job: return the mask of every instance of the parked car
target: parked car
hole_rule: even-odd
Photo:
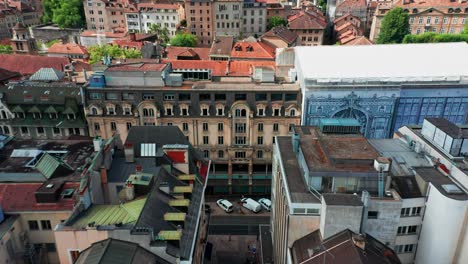
[[[255,213],[258,213],[261,209],[261,205],[259,203],[254,200],[250,198],[243,198],[242,200],[241,198],[242,205],[246,208],[250,210]]]
[[[262,198],[258,200],[258,202],[265,210],[270,211],[271,209],[271,201],[269,199],[265,198]]]
[[[228,201],[229,200],[223,199],[218,199],[220,200],[216,200],[218,201],[216,202],[218,206],[224,210],[225,212],[229,213],[233,211],[233,204]]]

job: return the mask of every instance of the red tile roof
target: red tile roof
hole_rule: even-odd
[[[359,36],[350,41],[343,45],[373,45],[374,43],[364,36]]]
[[[141,62],[139,63],[131,63],[117,64],[113,65],[106,69],[106,71],[144,71],[159,72],[163,70],[168,65],[164,63],[147,63]]]
[[[55,203],[36,203],[35,193],[44,183],[15,183],[13,184],[0,184],[0,204],[5,212],[36,211],[71,211],[75,202],[74,199],[60,199]],[[62,189],[79,189],[79,183],[69,182],[70,183],[65,183]]]
[[[67,44],[59,43],[54,43],[47,51],[48,53],[61,54],[77,54],[84,55],[88,54],[86,47],[77,44],[71,43],[65,43]]]
[[[112,43],[115,44],[121,48],[123,47],[134,48],[138,50],[142,50],[140,49],[144,46],[144,42],[138,41],[132,41],[128,39],[116,39],[118,40],[113,40]]]
[[[251,76],[253,72],[253,68],[256,67],[266,66],[275,68],[275,62],[273,61],[231,61],[229,69],[229,76],[242,77],[242,76],[246,77]]]
[[[355,19],[360,21],[361,20],[357,17],[349,13],[347,14],[346,14],[342,16],[337,18],[333,21],[334,23],[335,24],[336,24],[342,20],[345,19],[350,18]]]
[[[303,11],[289,17],[288,18],[288,24],[290,29],[324,29],[326,26],[326,22],[325,17],[321,14],[317,12]]]
[[[337,9],[346,8],[350,9],[361,8],[365,8],[367,7],[366,0],[346,0],[340,3],[340,4],[336,6]]]
[[[191,60],[175,60],[169,61],[166,62],[172,62],[172,69],[211,69],[212,73],[212,76],[216,76],[221,77],[225,76],[238,77],[250,77],[253,71],[253,67],[258,66],[266,66],[275,67],[275,61],[230,61],[229,63],[226,61],[219,61],[201,60],[197,61]],[[229,72],[227,75],[228,66],[229,65]]]
[[[103,35],[107,38],[123,38],[127,35],[126,34],[125,32],[106,32],[88,31],[84,31],[81,33],[81,37],[95,37],[98,35]]]
[[[394,2],[394,6],[396,7],[409,8],[429,8],[431,7],[439,9],[440,7],[441,11],[445,11],[443,7],[448,8],[448,7],[457,8],[457,7],[463,9],[462,12],[464,11],[464,8],[468,7],[468,2],[461,3],[457,0],[458,1],[442,0],[422,0],[408,1],[398,0]],[[423,10],[418,10],[421,11]]]
[[[150,3],[141,3],[137,4],[138,10],[151,8],[156,9],[177,9],[180,7],[176,4],[166,3],[154,3],[148,2]]]
[[[62,71],[64,66],[70,63],[69,59],[64,57],[49,57],[45,56],[25,55],[14,55],[0,54],[0,68],[15,72],[19,72],[23,75],[29,75],[33,74],[42,68],[53,68],[57,70]]]
[[[273,28],[261,36],[264,37],[277,37],[281,39],[287,43],[287,44],[291,44],[292,43],[297,39],[298,35],[294,32],[290,31],[287,27],[282,26],[278,26]]]
[[[178,55],[179,56],[189,56],[190,54],[194,55],[198,55],[198,59],[201,60],[209,60],[209,58],[210,48],[206,47],[207,48],[196,48],[180,47],[176,47],[170,46],[172,47],[168,47],[165,49],[166,53],[166,58],[169,60],[177,60]]]
[[[235,43],[233,48],[231,52],[231,58],[254,59],[268,59],[275,60],[275,51],[276,49],[262,42],[257,41],[253,42],[249,41],[240,41]]]

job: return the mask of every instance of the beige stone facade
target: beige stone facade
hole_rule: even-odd
[[[125,1],[117,1],[113,2],[101,0],[86,0],[83,4],[86,18],[86,22],[88,30],[97,30],[109,32],[121,30],[119,31],[126,32],[126,23],[125,12],[132,7]]]
[[[213,15],[213,10],[214,2],[211,0],[185,0],[185,12],[187,24],[187,30],[193,34],[197,36],[198,44],[208,46],[212,44],[212,40],[214,36]]]

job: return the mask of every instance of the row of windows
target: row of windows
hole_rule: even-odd
[[[416,248],[416,244],[408,244],[406,245],[399,245],[395,246],[395,249],[396,253],[400,254],[401,253],[409,253],[414,252]]]
[[[419,28],[416,29],[416,34],[420,34],[423,30],[425,32],[423,33],[429,32],[431,31],[435,33],[439,33],[439,32],[438,28],[434,27],[431,28],[427,27],[423,29]],[[460,28],[459,31],[460,32],[455,32],[455,28],[449,28],[451,29],[444,28],[440,28],[440,33],[451,33],[449,34],[462,33],[464,30],[464,28]]]
[[[413,207],[411,208],[402,208],[401,211],[401,217],[416,216],[422,215],[421,214],[422,207]]]
[[[41,230],[52,230],[51,222],[48,220],[39,220],[41,221],[34,220],[30,220],[29,222],[28,220],[29,230],[33,231],[40,230],[39,227],[39,223],[40,221]]]
[[[441,21],[439,16],[433,18],[432,16],[429,16],[425,19],[421,15],[417,20],[418,20],[418,24],[423,24],[424,22],[424,20],[426,24],[431,24],[432,22],[435,24],[439,24],[437,23],[441,22],[444,24],[448,24],[449,17],[443,17],[443,19]],[[466,23],[466,18],[464,17],[463,16],[460,20],[458,16],[454,16],[451,21],[451,24],[457,24],[459,23],[463,25]],[[414,23],[415,17],[411,17],[409,20],[409,23],[412,24]]]
[[[68,131],[70,135],[81,135],[81,131],[80,128],[68,128]],[[26,127],[20,127],[21,134],[24,135],[30,135],[30,129],[32,128]],[[45,128],[43,127],[36,127],[36,134],[40,136],[43,135],[45,135]],[[60,128],[54,127],[53,126],[52,131],[53,135],[61,135],[62,133]],[[4,127],[4,132],[8,134],[6,129],[8,129],[8,127]]]
[[[246,152],[242,151],[236,151],[235,154],[235,158],[237,159],[244,158],[242,159],[246,158]],[[264,152],[263,150],[260,150],[256,151],[256,158],[261,159],[265,158],[264,157]],[[218,150],[217,155],[217,157],[221,159],[225,158],[225,151],[221,150]],[[203,154],[205,158],[210,158],[210,154],[209,150],[205,150],[204,149]]]
[[[269,97],[267,93],[255,93],[255,101],[297,101],[297,93],[271,93]],[[164,101],[175,101],[177,97],[179,101],[190,101],[194,99],[190,93],[181,93],[177,94],[173,93],[166,93],[162,95]],[[198,96],[199,101],[210,101],[214,99],[216,101],[226,101],[227,97],[226,94],[222,94],[200,93]],[[105,100],[121,100],[119,93],[109,92],[105,92]],[[89,92],[89,100],[102,100],[102,93],[96,92]],[[136,94],[134,93],[121,93],[122,100],[136,100]],[[247,100],[247,94],[243,93],[238,93],[234,94],[234,101],[243,101]],[[142,93],[142,100],[155,100],[155,94],[153,93]]]
[[[418,230],[418,226],[416,225],[412,225],[414,226],[399,226],[397,232],[398,236],[399,235],[416,234]]]

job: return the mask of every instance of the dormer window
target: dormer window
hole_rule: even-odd
[[[94,115],[98,115],[98,111],[97,108],[93,107],[92,109],[91,107],[91,114]]]
[[[143,116],[146,117],[154,117],[155,115],[154,109],[150,108],[144,108],[143,111]]]
[[[281,115],[280,112],[281,109],[279,108],[273,108],[273,116],[280,116]]]
[[[75,118],[75,114],[67,114],[67,119],[72,120],[76,119]]]
[[[131,108],[130,107],[126,107],[122,110],[124,110],[124,115],[131,115]]]
[[[201,107],[201,116],[209,116],[209,106],[205,106],[207,105]]]
[[[33,119],[39,119],[43,116],[39,113],[32,113],[33,117]]]
[[[257,111],[257,115],[260,116],[265,116],[265,110],[262,106],[262,108],[258,108]]]
[[[242,51],[242,47],[240,45],[236,45],[235,47],[235,51]]]
[[[58,117],[57,113],[50,113],[49,115],[50,119],[57,119]]]
[[[171,106],[166,106],[165,111],[165,115],[168,116],[172,116],[173,114],[173,107]]]
[[[25,114],[22,112],[16,112],[15,114],[16,118],[19,118],[24,119],[25,118]]]
[[[252,52],[253,51],[253,47],[250,45],[246,47],[246,51],[248,52]]]
[[[108,107],[108,115],[115,115],[115,111],[114,107]]]
[[[216,111],[216,115],[219,116],[224,116],[224,107],[220,106],[218,106]]]
[[[290,109],[289,114],[291,116],[296,116],[296,109],[292,108],[294,109]]]

